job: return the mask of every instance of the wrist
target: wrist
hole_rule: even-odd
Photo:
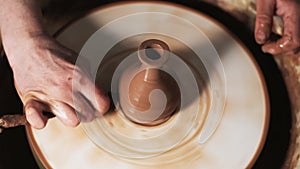
[[[36,42],[37,37],[44,35],[46,33],[42,30],[22,30],[16,29],[12,31],[12,33],[2,35],[2,42],[4,50],[8,58],[9,57],[15,57],[15,53],[17,53],[24,49],[31,47],[33,47]]]
[[[29,38],[34,34],[41,32],[43,32],[42,19],[42,15],[38,5],[37,5],[35,0],[9,0],[9,2],[2,0],[0,0],[0,31],[4,45],[9,46],[14,43],[20,39],[24,39]]]
[[[31,45],[34,44],[35,37],[45,33],[41,23],[42,23],[42,15],[36,0],[9,0],[9,2],[5,0],[0,0],[0,31],[2,38],[3,46],[9,60],[9,61],[17,59],[19,58],[14,58],[21,55],[25,55],[27,54],[22,54],[22,50]]]

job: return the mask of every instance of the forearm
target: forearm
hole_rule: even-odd
[[[25,40],[29,38],[35,34],[43,32],[42,23],[41,25],[42,17],[41,12],[39,8],[37,0],[0,0],[0,27],[1,35],[5,51],[9,57],[15,57],[12,55],[10,55],[14,49],[23,44],[19,44],[23,41],[25,44],[27,42],[23,40]],[[10,60],[14,58],[9,58]]]

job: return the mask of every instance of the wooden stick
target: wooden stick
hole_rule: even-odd
[[[5,115],[0,118],[0,133],[4,132],[3,131],[3,128],[8,128],[20,126],[26,125],[28,123],[26,119],[26,116],[21,114],[16,114],[12,115]]]
[[[28,123],[26,119],[26,116],[21,114],[16,114],[12,115],[5,115],[1,117],[3,118],[0,118],[0,127],[5,128],[18,127],[16,126],[26,125]]]
[[[4,128],[10,128],[14,127],[23,126],[27,124],[28,124],[28,122],[26,118],[25,114],[14,114],[10,115],[3,115],[0,119],[0,134],[2,133]],[[49,112],[43,112],[43,115],[50,119],[51,118],[55,117],[56,116]]]

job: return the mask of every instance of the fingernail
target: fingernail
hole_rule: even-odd
[[[257,42],[261,44],[265,42],[266,40],[266,35],[261,29],[259,30],[258,31],[256,35],[256,38]]]

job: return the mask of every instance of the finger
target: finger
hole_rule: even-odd
[[[300,22],[300,18],[298,14],[299,8],[300,8],[299,4],[295,4],[294,1],[279,1],[277,5],[279,7],[277,11],[277,14],[282,17],[282,18],[284,22],[284,30],[283,35],[280,39],[275,42],[272,42],[263,46],[263,51],[274,55],[293,55],[299,52],[300,42],[300,32],[299,28]]]
[[[80,80],[75,82],[73,88],[76,87],[74,88],[80,89],[81,96],[85,99],[88,104],[94,109],[96,114],[94,115],[97,116],[102,115],[107,112],[110,106],[110,100],[108,96],[100,89],[86,76],[81,76],[81,78]]]
[[[34,100],[30,100],[25,104],[24,109],[26,116],[27,121],[31,124],[31,126],[37,129],[41,129],[45,127],[47,123],[48,118],[43,115],[42,113],[43,111],[47,111],[47,107],[44,104]]]
[[[96,116],[97,112],[93,105],[90,102],[81,92],[74,92],[73,97],[73,106],[76,110],[77,115],[80,120],[80,121],[85,122],[89,122],[93,120]]]
[[[95,87],[95,91],[94,89],[96,101],[97,104],[96,107],[98,111],[102,116],[104,114],[109,110],[110,106],[110,99],[101,89],[96,86]]]
[[[297,53],[299,48],[299,43],[295,42],[291,36],[283,36],[282,38],[274,42],[269,42],[271,43],[265,44],[262,48],[262,49],[265,53],[269,53],[273,55],[281,55],[288,52],[289,53]]]
[[[51,110],[62,123],[67,126],[74,127],[78,126],[80,122],[80,121],[76,114],[75,109],[71,107],[71,106],[66,103],[65,103],[58,101],[52,101],[49,103],[50,105]]]
[[[256,13],[255,32],[255,38],[257,43],[262,44],[266,43],[270,36],[272,28],[272,24],[275,7],[275,1],[273,0],[257,0],[256,3],[256,7],[257,15]]]

